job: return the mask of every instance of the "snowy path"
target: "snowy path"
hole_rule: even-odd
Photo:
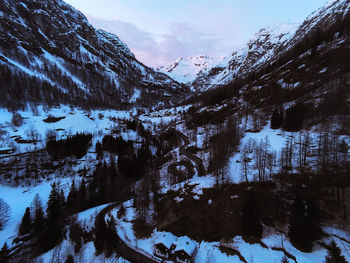
[[[144,263],[159,263],[159,261],[155,259],[149,257],[132,248],[129,246],[118,236],[118,244],[116,248],[117,254],[121,256],[123,258],[131,262]],[[97,215],[96,219],[98,217],[102,217],[106,219],[106,215],[113,209],[120,205],[123,202],[118,202],[118,203],[110,205],[101,210],[101,212]]]

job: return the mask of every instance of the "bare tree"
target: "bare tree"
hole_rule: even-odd
[[[1,198],[0,199],[0,231],[5,226],[9,219],[11,214],[11,210],[8,204]]]

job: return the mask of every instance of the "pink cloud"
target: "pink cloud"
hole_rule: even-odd
[[[90,16],[89,19],[96,27],[101,28],[117,35],[120,39],[126,43],[138,59],[145,64],[153,67],[157,67],[161,65],[169,64],[180,57],[190,57],[202,54],[215,56],[222,47],[220,40],[208,34],[199,31],[195,29],[188,24],[184,23],[172,23],[168,25],[169,29],[169,33],[158,36],[142,30],[130,23],[116,20],[108,20],[98,19]],[[227,48],[226,53],[230,53],[233,49],[234,48]]]

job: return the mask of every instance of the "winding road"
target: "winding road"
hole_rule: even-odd
[[[118,236],[117,247],[115,248],[118,256],[120,256],[125,259],[131,262],[136,263],[157,263],[161,262],[154,258],[149,257],[143,254],[132,248],[128,245]],[[96,217],[96,221],[98,217],[102,217],[106,220],[106,215],[113,209],[120,205],[123,202],[117,202],[119,203],[112,204],[108,206],[101,210],[99,214]]]
[[[175,129],[175,130],[177,134],[181,139],[183,143],[179,150],[180,155],[186,157],[179,161],[175,162],[174,162],[168,166],[168,172],[176,178],[181,178],[184,180],[180,180],[180,182],[193,177],[194,173],[194,169],[196,169],[198,173],[198,176],[204,176],[206,175],[206,171],[202,160],[194,154],[190,152],[189,152],[187,148],[190,143],[189,138],[179,131]],[[179,169],[178,169],[179,165],[180,167],[185,166],[187,171],[187,175],[183,170]],[[195,166],[191,163],[194,162]]]
[[[198,176],[205,176],[206,172],[205,168],[201,159],[192,153],[187,150],[187,147],[190,143],[189,139],[182,133],[177,130],[175,131],[181,139],[183,143],[179,150],[180,154],[185,157],[181,160],[176,162],[171,163],[168,167],[168,172],[173,175],[181,177],[187,179],[191,178],[195,173],[194,169],[198,170]],[[123,258],[131,262],[140,263],[158,263],[162,261],[156,258],[145,255],[131,247],[127,244],[118,236],[118,240],[116,250],[117,254]],[[113,209],[123,202],[119,202],[108,206],[101,210],[97,217],[102,217],[106,220],[106,215]],[[186,166],[186,172],[178,168],[180,166]]]

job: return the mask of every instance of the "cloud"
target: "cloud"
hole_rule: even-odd
[[[187,23],[169,23],[167,33],[160,35],[156,35],[145,31],[130,23],[116,20],[106,20],[89,16],[88,17],[91,23],[95,26],[117,35],[120,39],[126,43],[138,59],[147,65],[154,67],[171,63],[180,57],[189,57],[203,54],[211,56],[216,56],[220,53],[229,53],[233,51],[232,47],[228,48],[216,37],[207,33],[200,32]]]

